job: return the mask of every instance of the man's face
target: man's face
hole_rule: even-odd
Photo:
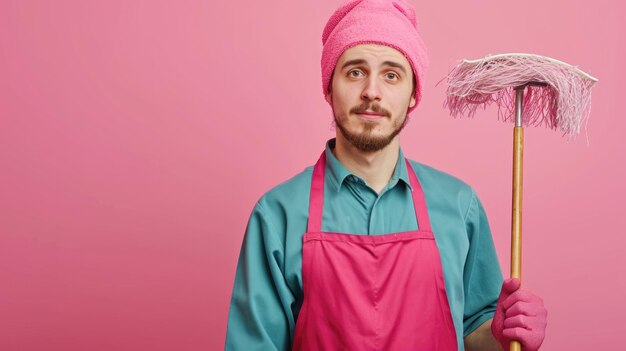
[[[345,51],[339,59],[333,73],[330,92],[327,96],[332,105],[335,122],[343,137],[359,150],[366,152],[371,152],[380,150],[387,146],[399,133],[405,125],[408,107],[413,107],[416,103],[413,92],[413,73],[409,63],[402,53],[388,46],[369,44],[354,46]]]

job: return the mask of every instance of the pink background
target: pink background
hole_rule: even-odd
[[[222,350],[235,266],[248,216],[255,202],[265,191],[313,163],[333,133],[329,106],[322,99],[319,66],[322,26],[337,4],[336,0],[265,1],[32,1],[2,0],[0,6],[0,350]],[[453,120],[442,107],[445,85],[434,86],[459,59],[506,52],[534,52],[570,62],[598,77],[588,131],[571,143],[554,131],[537,128],[526,129],[524,228],[524,285],[544,297],[550,315],[544,350],[618,350],[618,339],[626,334],[624,234],[626,175],[623,134],[626,128],[622,107],[626,69],[624,5],[617,1],[414,1],[431,60],[423,100],[401,138],[406,155],[460,177],[475,187],[488,212],[504,272],[508,271],[512,126],[497,121],[495,108],[482,112],[473,120]]]

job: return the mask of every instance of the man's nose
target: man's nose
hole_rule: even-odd
[[[366,81],[361,96],[363,100],[375,101],[379,101],[381,98],[379,86],[379,82],[375,76],[369,76]]]

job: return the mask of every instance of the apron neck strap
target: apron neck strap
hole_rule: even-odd
[[[315,165],[313,172],[311,185],[309,205],[309,215],[308,219],[307,232],[321,232],[323,211],[324,193],[324,185],[326,162],[325,150]],[[427,231],[431,231],[431,228],[423,190],[408,159],[405,158],[407,169],[412,190],[413,203],[417,221],[419,226],[419,230]]]
[[[321,155],[316,164],[313,171],[310,193],[308,225],[307,232],[321,232],[324,196],[324,184],[326,161],[325,150]]]
[[[412,189],[413,204],[414,206],[416,217],[419,226],[419,230],[426,231],[431,231],[431,227],[427,208],[424,193],[420,183],[408,159],[405,158],[409,179]]]

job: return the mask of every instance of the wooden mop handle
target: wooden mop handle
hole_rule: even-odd
[[[521,282],[521,266],[522,244],[522,195],[523,185],[522,181],[523,169],[523,129],[521,120],[522,102],[524,87],[516,89],[516,126],[514,129],[513,177],[512,216],[511,249],[511,270],[510,274],[511,278],[518,278]],[[510,351],[521,351],[521,344],[517,341],[511,341],[510,346]]]
[[[523,127],[514,127],[514,146],[513,179],[512,225],[511,240],[511,270],[510,274],[511,278],[516,278],[521,280],[521,266],[522,244],[521,240],[522,230],[522,190],[523,186],[522,181],[523,151]],[[512,341],[510,345],[510,351],[521,351],[521,344],[517,341]]]

